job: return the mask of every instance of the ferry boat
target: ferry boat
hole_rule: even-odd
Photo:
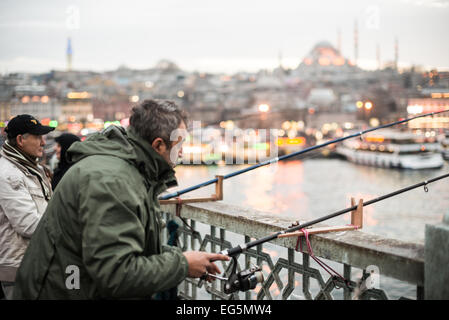
[[[441,151],[441,145],[433,138],[428,138],[423,135],[417,135],[408,131],[405,132],[385,129],[363,135],[360,139],[350,139],[346,140],[336,148],[336,152],[352,162],[367,165],[389,168],[420,169],[441,168],[444,163]]]

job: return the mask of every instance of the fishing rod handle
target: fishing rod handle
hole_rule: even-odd
[[[231,257],[237,256],[239,254],[243,252],[246,248],[247,247],[245,243],[243,246],[243,247],[239,245],[235,247],[229,249],[225,249],[225,250],[219,252],[219,254],[225,255]]]
[[[173,192],[160,197],[159,200],[168,200],[174,197],[177,197],[181,195],[192,191],[200,188],[217,182],[219,180],[216,178],[209,180],[197,185],[178,191]]]
[[[176,192],[168,194],[167,194],[163,196],[160,197],[159,200],[167,200],[178,196],[178,193]]]
[[[264,237],[249,242],[242,245],[239,245],[233,248],[227,249],[220,252],[222,254],[227,255],[231,257],[234,257],[248,249],[264,243],[268,242],[277,238],[282,232],[283,231],[279,231],[279,232],[274,233]]]

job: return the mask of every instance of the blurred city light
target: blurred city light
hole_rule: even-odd
[[[380,122],[379,119],[375,118],[372,118],[369,120],[370,126],[375,127],[379,126]]]
[[[290,129],[291,127],[291,123],[289,121],[285,121],[284,123],[283,121],[282,128],[282,129],[286,131]]]
[[[258,108],[260,112],[268,112],[270,110],[270,106],[267,104],[260,104]]]
[[[91,93],[90,95],[89,93],[84,91],[85,92],[70,92],[67,94],[67,98],[70,99],[87,99],[91,97]]]
[[[419,114],[423,112],[423,106],[415,105],[411,105],[413,106],[408,106],[407,108],[407,112],[410,114]]]

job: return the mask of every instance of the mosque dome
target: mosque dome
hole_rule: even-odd
[[[166,71],[168,70],[175,71],[179,70],[179,67],[173,62],[169,60],[164,59],[159,61],[158,62],[155,67],[157,69],[158,69]]]
[[[301,65],[310,66],[333,67],[352,65],[348,59],[344,58],[338,50],[332,46],[332,44],[326,41],[318,42],[311,51],[304,58]]]

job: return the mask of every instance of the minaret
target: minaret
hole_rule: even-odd
[[[280,50],[279,49],[278,56],[279,67],[282,71],[283,68],[282,63],[282,57],[283,59],[282,55],[282,51]]]
[[[67,71],[71,71],[72,69],[72,51],[71,38],[68,38],[67,48],[66,52],[67,58]]]
[[[341,31],[339,27],[337,30],[337,50],[338,50],[340,55],[342,55],[341,49],[342,50],[341,46],[342,42],[341,35]]]
[[[394,65],[396,72],[398,69],[398,41],[397,37],[395,37],[394,50]]]
[[[357,20],[355,20],[354,27],[354,65],[358,66],[357,65],[358,59],[358,27]]]
[[[376,47],[376,55],[378,67],[378,70],[381,70],[381,58],[380,47],[379,42]]]

